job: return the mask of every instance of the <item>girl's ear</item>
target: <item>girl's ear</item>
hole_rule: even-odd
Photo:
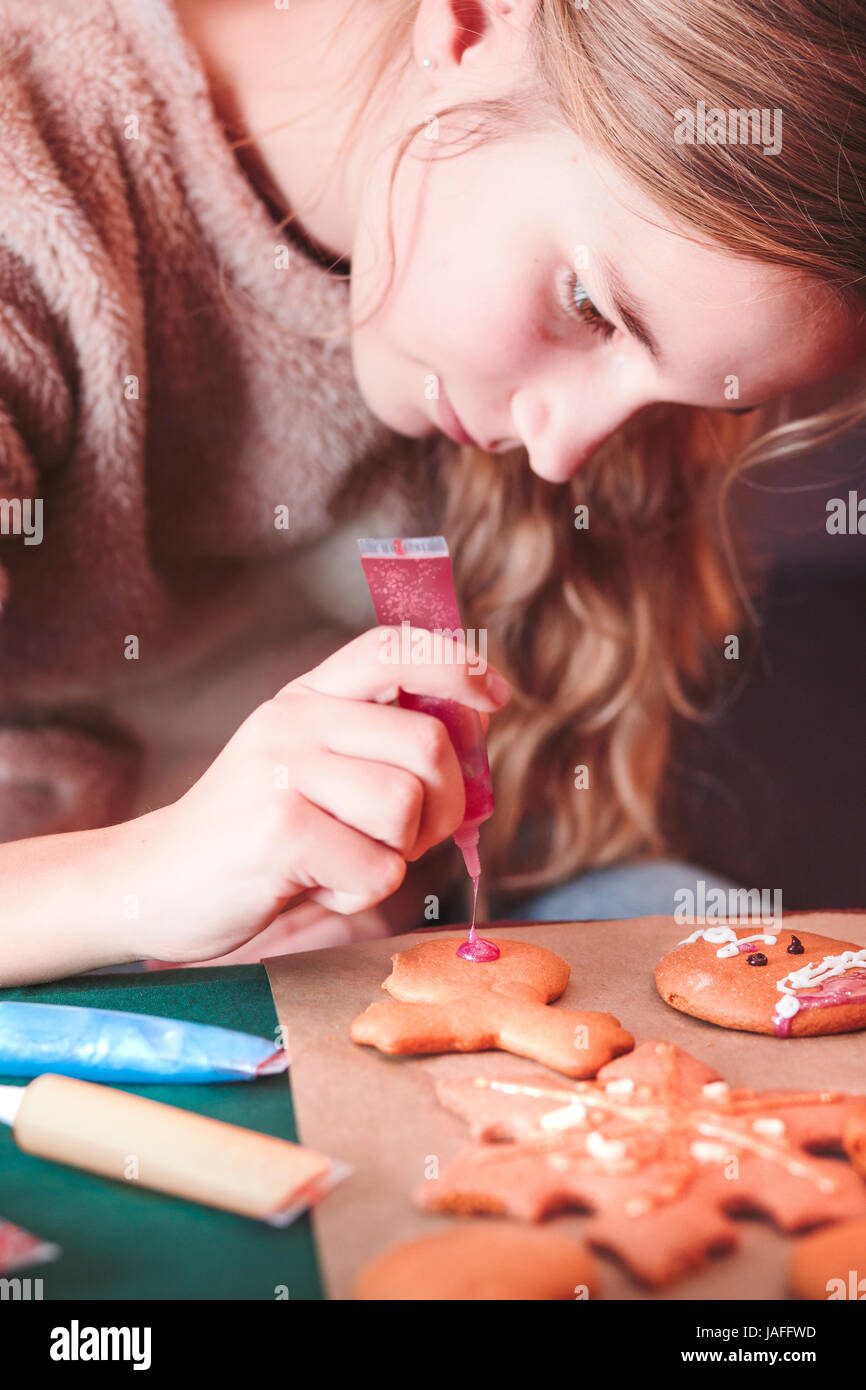
[[[526,48],[529,27],[540,0],[420,0],[413,33],[413,52],[418,66],[436,79],[452,77],[464,64],[466,55],[471,53],[472,74],[501,72],[505,79],[504,87],[513,84],[514,65],[519,63]]]

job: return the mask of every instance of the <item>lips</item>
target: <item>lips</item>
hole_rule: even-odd
[[[481,447],[473,437],[465,430],[450,401],[444,387],[440,384],[438,402],[440,422],[441,427],[444,433],[455,442],[459,444]]]

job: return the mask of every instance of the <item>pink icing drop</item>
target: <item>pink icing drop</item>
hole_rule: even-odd
[[[500,957],[500,950],[494,943],[479,936],[474,925],[470,929],[468,938],[458,947],[457,954],[464,959],[482,963],[494,961]]]
[[[812,993],[797,994],[800,1012],[810,1009],[831,1007],[849,1004],[866,1004],[866,972],[854,970],[812,987]],[[775,1021],[775,1033],[781,1037],[790,1037],[793,1018],[777,1017]]]
[[[457,954],[462,958],[478,963],[492,962],[500,957],[500,950],[494,943],[478,936],[475,925],[479,876],[481,871],[479,867],[479,873],[473,876],[473,906],[472,921],[467,940],[458,947]]]

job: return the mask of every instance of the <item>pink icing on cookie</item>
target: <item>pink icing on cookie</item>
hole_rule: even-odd
[[[778,1003],[774,1021],[776,1036],[787,1037],[791,1035],[793,1016],[804,1010],[866,1003],[866,969],[849,970],[845,975],[835,975],[809,987],[814,991],[809,994],[786,993]],[[787,1012],[785,1000],[790,1000],[797,1006],[792,1012]]]
[[[479,877],[476,873],[473,877],[473,905],[472,922],[467,940],[458,947],[457,954],[462,958],[478,963],[488,963],[500,958],[500,950],[494,943],[478,936],[475,923]]]
[[[464,959],[480,963],[492,962],[500,957],[500,950],[494,943],[478,936],[475,926],[470,927],[469,937],[458,947],[457,954]]]

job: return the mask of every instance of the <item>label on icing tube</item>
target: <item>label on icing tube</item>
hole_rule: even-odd
[[[362,555],[399,556],[407,555],[411,556],[416,555],[428,556],[432,555],[449,556],[449,550],[445,538],[441,536],[394,538],[364,538],[357,541]]]

